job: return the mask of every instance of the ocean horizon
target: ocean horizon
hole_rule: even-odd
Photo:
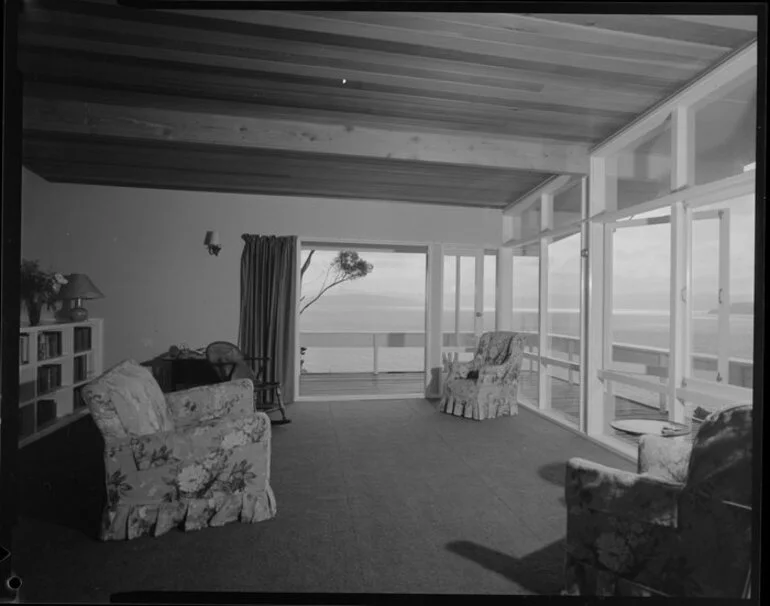
[[[425,332],[425,309],[417,306],[349,307],[335,305],[308,309],[300,318],[300,331],[305,333],[388,332]],[[613,313],[613,342],[667,349],[670,329],[668,310],[642,310],[622,309]],[[305,355],[305,370],[311,373],[353,372],[372,372],[374,363],[373,347],[357,348],[341,347],[309,347]],[[380,347],[378,353],[378,368],[380,372],[419,372],[424,370],[424,347]],[[693,353],[718,355],[718,329],[717,316],[704,309],[693,313]],[[730,357],[751,360],[753,356],[753,316],[746,314],[730,314]],[[579,310],[551,308],[549,333],[579,337]],[[538,328],[538,312],[531,309],[516,309],[513,315],[513,330],[536,332]],[[473,309],[461,309],[460,328],[461,332],[473,332]],[[454,333],[454,312],[445,310],[442,324],[444,332]],[[494,310],[486,310],[484,317],[484,330],[494,330],[495,320]]]

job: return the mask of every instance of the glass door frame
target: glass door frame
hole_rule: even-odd
[[[483,247],[466,247],[444,246],[443,260],[451,257],[455,259],[454,323],[455,347],[461,347],[463,343],[461,339],[460,320],[460,301],[462,290],[462,278],[463,274],[460,262],[462,258],[474,258],[474,326],[473,331],[476,342],[482,333],[484,324],[484,261],[487,250]]]

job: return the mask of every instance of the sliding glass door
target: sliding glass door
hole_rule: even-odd
[[[495,329],[495,312],[496,266],[497,260],[496,253],[488,253],[483,249],[468,249],[447,246],[444,250],[443,301],[442,330],[443,336],[442,353],[452,359],[456,356],[458,360],[465,361],[472,359],[478,339],[483,332]]]

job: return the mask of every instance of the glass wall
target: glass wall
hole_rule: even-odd
[[[539,312],[539,258],[536,253],[540,245],[515,250],[512,265],[512,286],[513,290],[512,299],[513,310],[512,317],[512,329],[525,335],[527,340],[525,348],[520,387],[522,397],[533,406],[537,407],[538,395],[538,368],[537,359],[539,343]]]
[[[695,184],[699,185],[738,175],[748,169],[756,160],[756,143],[757,81],[755,75],[747,74],[725,87],[724,87],[695,110]]]
[[[579,403],[580,398],[579,381],[580,341],[581,254],[581,239],[580,232],[552,242],[548,247],[548,303],[547,307],[548,355],[555,359],[548,367],[550,387],[549,392],[550,401],[547,406],[575,423],[579,421]],[[560,364],[556,360],[564,362]]]
[[[754,276],[754,229],[755,201],[753,196],[745,196],[722,202],[694,208],[691,243],[693,303],[691,313],[691,347],[690,372],[693,377],[712,382],[750,388],[753,380]]]
[[[492,253],[488,253],[484,254],[483,315],[482,332],[493,331],[496,329],[496,300],[497,278],[497,252]]]
[[[753,374],[754,180],[750,172],[755,165],[756,57],[747,51],[719,68],[725,73],[705,76],[720,86],[694,85],[683,93],[687,102],[669,104],[594,152],[592,179],[599,180],[590,215],[595,218],[588,254],[592,259],[593,284],[602,285],[591,300],[603,305],[601,323],[589,327],[588,348],[601,349],[600,365],[587,368],[586,408],[589,433],[633,441],[629,434],[612,426],[619,419],[658,419],[667,424],[684,421],[685,403],[694,405],[697,419],[727,403],[750,400]],[[679,196],[655,203],[658,198],[675,190]]]

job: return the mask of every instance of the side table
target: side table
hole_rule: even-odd
[[[618,419],[610,422],[610,426],[616,430],[630,435],[637,436],[648,434],[661,435],[667,437],[683,436],[691,433],[691,430],[687,425],[673,422],[653,419],[633,418],[627,419]]]

